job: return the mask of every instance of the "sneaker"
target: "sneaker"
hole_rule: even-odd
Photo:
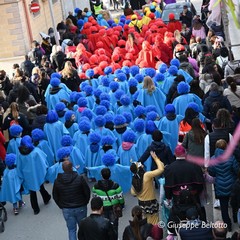
[[[46,201],[44,201],[44,203],[46,206],[49,202],[51,198],[51,197],[50,193]]]
[[[19,208],[23,208],[26,204],[26,203],[22,201],[23,202],[19,202]]]
[[[19,213],[19,209],[18,208],[14,208],[13,211],[14,211],[14,215],[18,215]]]
[[[220,208],[220,201],[219,200],[215,200],[213,207],[216,208]]]

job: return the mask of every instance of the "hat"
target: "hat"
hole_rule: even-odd
[[[161,73],[157,73],[154,78],[155,81],[158,82],[164,81],[165,78],[163,74]]]
[[[126,122],[126,118],[122,115],[116,115],[114,118],[113,123],[114,121],[114,127],[117,128],[121,128],[127,126]]]
[[[16,154],[12,153],[8,153],[10,154],[6,154],[5,161],[6,166],[10,167],[14,165],[16,162]]]
[[[108,93],[103,92],[102,94],[101,92],[100,99],[101,100],[106,100],[110,101],[110,97]]]
[[[53,87],[58,87],[60,84],[60,79],[55,77],[53,78],[51,78],[50,81],[50,85]]]
[[[165,106],[165,110],[166,114],[169,113],[175,113],[175,108],[173,104],[168,104]]]
[[[211,83],[210,87],[210,91],[218,92],[219,90],[219,85],[218,87],[217,83],[213,82],[214,83]]]
[[[122,67],[123,74],[124,72],[126,75],[130,74],[130,68],[127,66],[126,66]]]
[[[132,122],[132,114],[128,112],[123,112],[123,115],[126,119],[126,123],[128,123],[128,124]]]
[[[136,76],[134,75],[139,74],[140,68],[136,65],[132,66],[130,68],[130,73],[132,76]]]
[[[145,115],[146,110],[145,107],[144,107],[140,105],[138,105],[134,110],[134,112],[136,116],[136,117],[140,117],[141,115]]]
[[[109,87],[110,81],[108,77],[104,76],[101,78],[102,85],[106,87]]]
[[[103,115],[105,114],[103,114],[98,116],[97,116],[94,121],[96,126],[99,127],[103,127],[106,123],[106,121]]]
[[[175,149],[175,153],[174,151],[176,157],[185,157],[186,153],[186,152],[185,148],[181,145],[177,145]]]
[[[74,11],[77,15],[80,10],[81,12],[81,9],[79,8],[75,8]]]
[[[84,116],[88,118],[90,121],[93,117],[93,114],[91,110],[87,108],[83,110],[81,116],[84,117]]]
[[[85,74],[88,78],[92,78],[95,74],[94,75],[94,70],[92,69],[88,69],[85,73]]]
[[[75,117],[75,112],[71,110],[68,110],[65,114],[65,119],[66,121],[70,121],[70,120],[73,114]]]
[[[93,90],[92,86],[88,85],[87,84],[84,88],[84,90],[86,94],[86,96],[92,95],[93,91]]]
[[[120,99],[120,103],[124,106],[126,106],[130,105],[131,101],[130,97],[126,94],[124,95],[122,95]]]
[[[58,112],[66,110],[66,105],[62,102],[60,102],[55,105],[55,110]]]
[[[93,91],[94,96],[97,98],[99,98],[102,93],[102,92],[98,87],[97,89]]]
[[[190,87],[188,83],[182,81],[182,82],[179,83],[177,87],[178,94],[184,94],[189,92],[190,91]]]
[[[137,87],[138,83],[138,82],[135,78],[131,78],[128,82],[129,87]]]
[[[114,138],[111,136],[103,136],[101,142],[102,146],[107,145],[113,145],[114,141]]]
[[[130,130],[126,130],[123,134],[122,136],[122,140],[123,142],[127,142],[134,143],[136,139],[136,135],[135,135],[134,131]]]
[[[109,85],[109,87],[112,91],[116,91],[119,87],[119,83],[115,81],[112,81]]]
[[[146,133],[148,134],[152,134],[157,128],[155,124],[152,120],[148,120],[146,123]]]
[[[166,72],[168,68],[166,64],[164,63],[162,63],[159,67],[159,69],[158,69],[161,74],[162,72],[162,74]]]
[[[87,101],[85,97],[80,97],[77,102],[77,105],[80,107],[87,107]]]
[[[46,118],[46,123],[53,123],[58,121],[58,116],[56,111],[52,110],[51,110],[49,111],[48,112]]]
[[[152,78],[155,76],[156,72],[156,70],[152,68],[147,68],[144,70],[145,76],[148,76]]]
[[[136,119],[134,122],[134,128],[136,132],[143,132],[145,128],[145,121],[142,119]]]
[[[144,76],[141,74],[137,74],[136,73],[135,78],[139,83],[142,83],[144,79]]]
[[[37,128],[31,131],[33,132],[31,132],[32,140],[35,142],[37,142],[44,139],[45,138],[45,134],[43,130],[38,128]]]
[[[106,100],[101,100],[100,103],[100,105],[105,107],[106,109],[106,111],[108,111],[110,107],[110,101]],[[97,113],[96,112],[96,114],[97,114]]]
[[[136,14],[134,14],[131,16],[131,20],[137,20],[138,18]]]
[[[171,67],[172,66],[176,66],[178,69],[180,65],[180,61],[176,58],[173,58],[170,62]]]
[[[71,148],[67,147],[62,147],[58,149],[57,152],[57,156],[58,160],[61,160],[65,158],[70,156],[71,152]]]
[[[150,111],[152,112],[148,112],[147,115],[147,120],[150,120],[155,121],[157,119],[158,115],[155,111]]]
[[[104,69],[104,73],[107,75],[112,73],[113,71],[112,67],[109,66]]]
[[[84,21],[81,19],[80,18],[77,22],[77,24],[78,28],[82,28],[83,24],[84,26]]]
[[[12,124],[14,125],[10,126],[9,130],[10,136],[15,137],[17,137],[22,133],[23,129],[20,125],[16,124]]]
[[[89,121],[83,120],[81,121],[80,121],[78,125],[80,130],[80,131],[84,132],[88,132],[91,128]]]
[[[152,105],[147,105],[149,106],[145,106],[147,107],[145,108],[147,113],[152,111],[157,112],[157,110],[156,106]]]
[[[89,142],[92,143],[99,143],[101,141],[101,137],[100,134],[99,134],[95,132],[91,133],[89,135]]]
[[[174,13],[169,13],[169,20],[174,20],[175,18],[175,17]]]
[[[188,104],[187,108],[192,108],[194,111],[199,113],[200,111],[199,105],[194,102],[192,102]]]
[[[121,96],[124,95],[124,91],[120,89],[117,89],[119,90],[115,91],[114,95],[117,100],[120,100]]]
[[[34,148],[34,146],[32,142],[32,138],[28,135],[26,135],[21,139],[20,146],[21,146],[25,147],[30,150],[33,150]]]
[[[109,113],[107,113],[103,116],[105,117],[106,123],[111,123],[112,122],[113,124],[113,115]]]
[[[113,166],[115,163],[115,158],[113,154],[109,153],[105,153],[102,158],[102,161],[105,166]]]
[[[68,146],[72,146],[73,145],[73,141],[71,137],[72,136],[66,135],[64,135],[61,140],[61,145],[64,147]]]
[[[168,70],[169,74],[174,75],[172,76],[177,75],[178,71],[178,69],[175,65],[171,65]]]
[[[125,73],[121,73],[117,74],[117,77],[119,81],[123,82],[127,80],[127,77]]]

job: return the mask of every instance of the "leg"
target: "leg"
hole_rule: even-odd
[[[35,191],[31,191],[30,189],[30,200],[32,208],[34,211],[34,213],[35,215],[39,213],[40,211],[39,205],[38,204],[37,195]]]
[[[43,183],[40,187],[40,192],[44,202],[44,204],[48,204],[49,200],[50,202],[51,196],[46,190],[44,186],[44,185]]]
[[[230,221],[228,210],[229,196],[225,197],[219,197],[220,203],[221,212],[223,221],[225,222],[223,223],[227,223],[228,227],[228,230],[231,230],[231,219]]]
[[[64,218],[65,219],[68,230],[69,240],[77,240],[76,234],[77,228],[77,223],[75,218],[74,213],[75,208],[72,209],[68,208],[63,208],[62,210]]]
[[[84,218],[87,217],[87,206],[81,206],[83,207],[76,208],[75,214],[76,222],[79,226],[80,221]]]

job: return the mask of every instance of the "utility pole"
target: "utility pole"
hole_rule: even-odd
[[[53,9],[52,0],[48,0],[50,12],[52,23],[52,25],[54,30],[54,34],[57,46],[58,45],[60,45],[59,41],[59,37],[56,27],[56,25],[53,13]]]
[[[73,0],[73,8],[75,9],[77,7],[76,0]]]

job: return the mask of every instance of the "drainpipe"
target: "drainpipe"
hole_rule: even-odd
[[[26,1],[27,0],[22,0],[23,3],[24,13],[26,21],[28,34],[30,42],[31,44],[33,41],[33,37],[31,27],[29,16],[28,11],[28,7]]]

